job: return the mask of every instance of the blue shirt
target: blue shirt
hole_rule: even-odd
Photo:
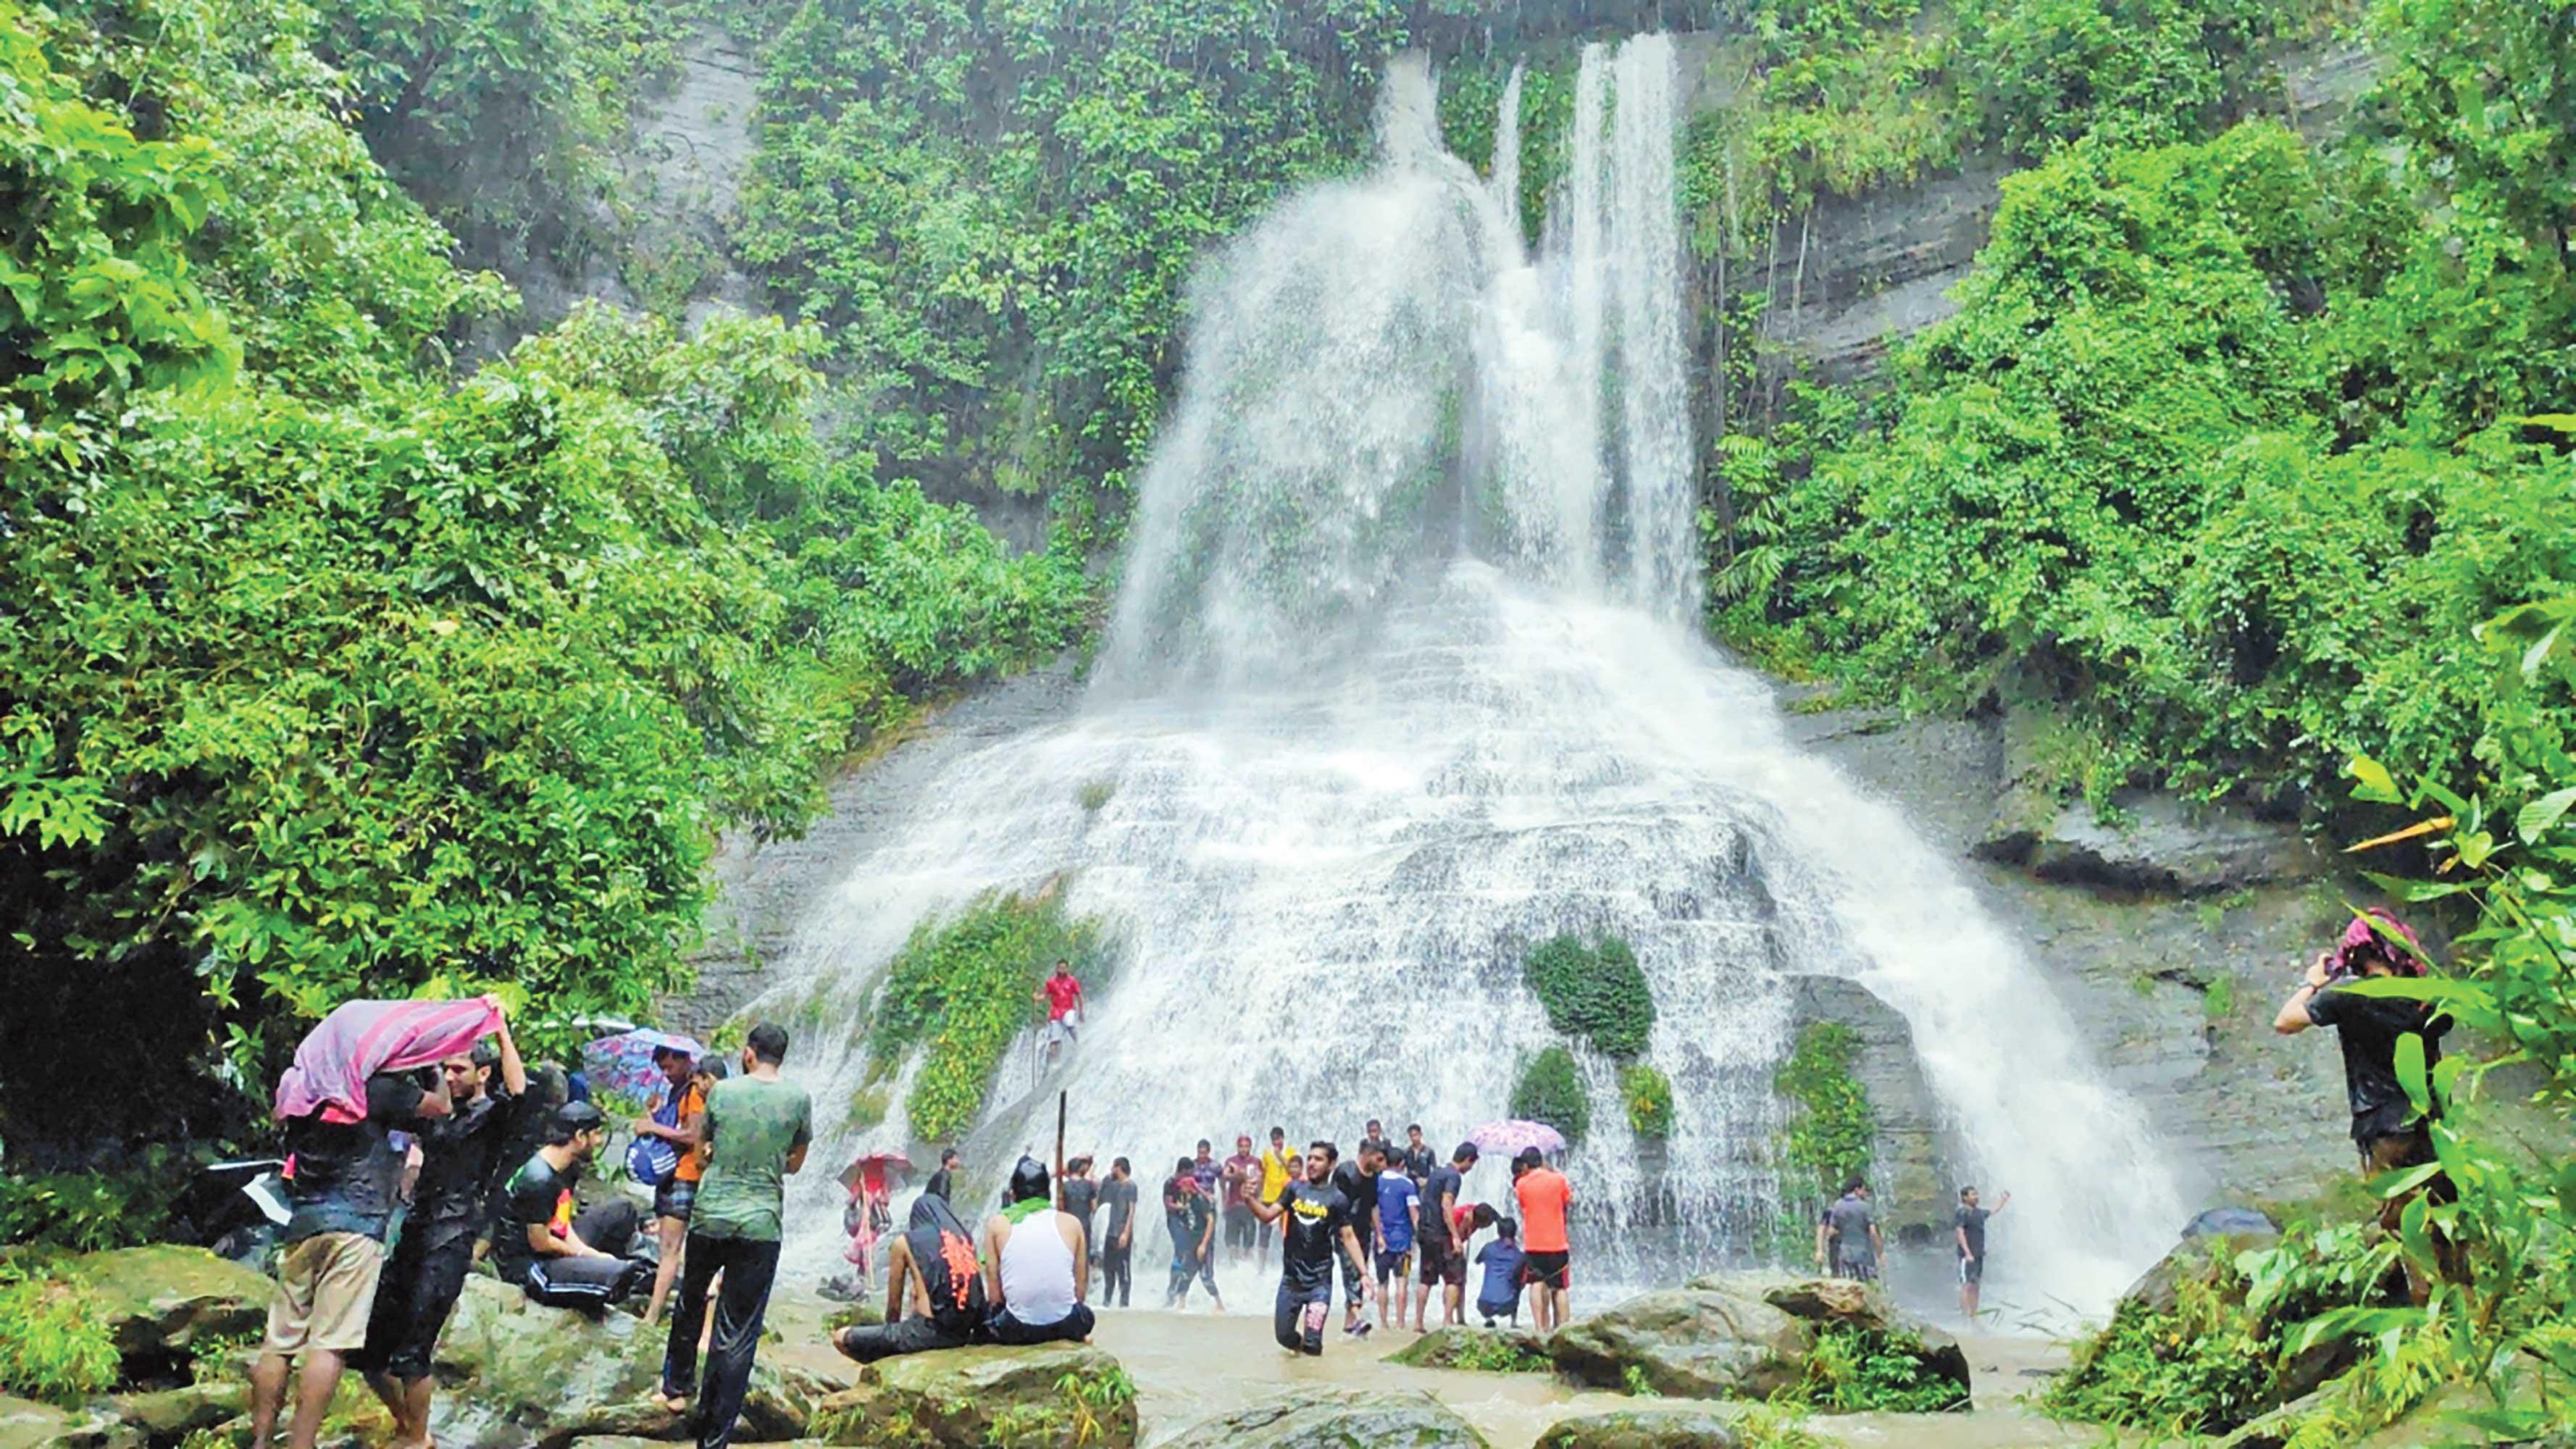
[[[1377,1181],[1377,1218],[1384,1241],[1384,1250],[1393,1253],[1409,1252],[1413,1247],[1414,1227],[1406,1205],[1419,1202],[1418,1190],[1409,1178],[1398,1172],[1390,1170],[1380,1174]]]
[[[1479,1304],[1508,1304],[1518,1296],[1519,1288],[1518,1275],[1524,1261],[1524,1253],[1515,1241],[1497,1239],[1478,1251],[1477,1261],[1485,1265],[1485,1275],[1478,1299]]]

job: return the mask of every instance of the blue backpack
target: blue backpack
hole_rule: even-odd
[[[630,1177],[644,1186],[657,1188],[670,1178],[678,1165],[679,1151],[675,1145],[659,1137],[638,1135],[631,1143],[625,1160]],[[652,1113],[652,1120],[658,1125],[677,1128],[681,1096],[687,1090],[685,1086],[674,1088],[665,1102]]]

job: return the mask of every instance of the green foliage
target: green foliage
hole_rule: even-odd
[[[1673,1125],[1674,1106],[1670,1081],[1665,1074],[1648,1063],[1636,1062],[1621,1066],[1619,1080],[1630,1129],[1641,1142],[1662,1142],[1669,1138]]]
[[[1866,1176],[1874,1159],[1878,1127],[1873,1105],[1851,1069],[1860,1044],[1848,1026],[1821,1020],[1803,1027],[1787,1060],[1774,1073],[1774,1088],[1790,1107],[1789,1119],[1774,1145],[1774,1160],[1779,1172],[1782,1214],[1779,1233],[1785,1250],[1801,1247],[1824,1206],[1840,1193],[1843,1182],[1854,1176]]]
[[[1055,650],[1082,624],[1090,587],[1070,562],[1012,558],[967,515],[828,457],[808,426],[819,338],[770,320],[715,319],[685,342],[665,324],[586,311],[463,381],[446,371],[439,340],[457,321],[507,302],[498,281],[456,270],[449,236],[391,184],[345,118],[342,82],[314,55],[319,20],[294,0],[146,1],[110,12],[0,12],[0,186],[14,201],[0,222],[0,517],[0,893],[13,903],[0,1122],[15,1143],[164,1129],[170,1112],[201,1102],[217,1046],[245,1081],[265,1078],[306,1021],[347,997],[499,990],[536,1017],[643,1013],[680,979],[707,889],[702,870],[719,825],[790,834],[818,808],[823,772],[916,699]],[[77,1070],[99,1002],[124,1002],[130,1092],[70,1101],[16,1088]],[[510,15],[442,11],[423,26],[508,26]],[[382,8],[341,22],[404,24]]]
[[[155,1148],[142,1155],[133,1167],[120,1171],[0,1174],[0,1246],[37,1248],[79,1254],[138,1245],[153,1240],[167,1223],[172,1201],[189,1167],[166,1149]]]
[[[1917,1336],[1899,1329],[1869,1329],[1829,1322],[1819,1328],[1800,1383],[1783,1393],[1785,1402],[1837,1412],[1935,1413],[1967,1409],[1967,1396],[1954,1381],[1931,1374],[1925,1363],[1925,1347]]]
[[[1559,935],[1528,949],[1523,958],[1523,977],[1542,1002],[1553,1030],[1583,1038],[1604,1055],[1623,1060],[1641,1055],[1649,1045],[1656,1010],[1644,974],[1624,939],[1606,935],[1588,943],[1571,935]]]
[[[1641,1365],[1631,1363],[1622,1367],[1622,1391],[1632,1397],[1661,1398],[1661,1392],[1655,1388]]]
[[[72,1407],[108,1389],[115,1383],[120,1359],[108,1323],[77,1279],[29,1272],[10,1264],[0,1264],[0,1393]]]
[[[1108,779],[1088,781],[1080,787],[1077,796],[1077,802],[1086,813],[1095,814],[1113,798],[1116,790],[1116,782]]]
[[[2295,1225],[2275,1246],[2233,1254],[2212,1248],[2178,1273],[2173,1310],[2153,1313],[2143,1299],[2123,1300],[2110,1324],[2079,1345],[2069,1369],[2050,1381],[2040,1406],[2054,1416],[2135,1427],[2166,1436],[2223,1432],[2281,1404],[2280,1370],[2305,1321],[2332,1308],[2381,1301],[2388,1291],[2393,1249],[2372,1243],[2360,1227],[2346,1223],[2317,1230]]]
[[[1553,1371],[1553,1363],[1545,1354],[1534,1351],[1510,1335],[1481,1333],[1465,1337],[1446,1361],[1445,1366],[1466,1370],[1495,1373],[1545,1373]]]
[[[1957,0],[1956,16],[1962,88],[1985,134],[2026,153],[2041,154],[2053,143],[2093,136],[2111,142],[2149,145],[2196,139],[2225,118],[2232,100],[2243,94],[2287,5],[2273,0]]]
[[[1549,1046],[1524,1063],[1510,1099],[1513,1117],[1541,1122],[1558,1129],[1570,1144],[1579,1142],[1589,1131],[1591,1104],[1574,1057],[1567,1047]]]
[[[2462,298],[2434,287],[2446,222],[2385,208],[2385,167],[2318,157],[2285,128],[2255,121],[2204,144],[2126,151],[2088,139],[2012,180],[1957,317],[1925,333],[1904,365],[1888,429],[1810,450],[1803,475],[1746,447],[1753,519],[1780,509],[1779,543],[1739,527],[1722,627],[1775,641],[1761,652],[1819,661],[1857,694],[1950,709],[2002,699],[2051,713],[2090,753],[2066,778],[2102,804],[2124,783],[2162,783],[2205,794],[2314,788],[2353,749],[2384,751],[2400,768],[2451,768],[2466,759],[2483,725],[2485,674],[2451,643],[2495,610],[2576,577],[2567,459],[2493,410],[2529,397],[2499,377],[2482,396],[2410,405],[2418,326],[2399,323],[2403,296]]]
[[[891,1065],[917,1050],[927,1054],[910,1087],[906,1108],[912,1135],[926,1141],[953,1141],[975,1124],[1003,1054],[1021,1030],[1041,1019],[1034,991],[1061,958],[1095,990],[1109,951],[1097,921],[1067,915],[1059,892],[1033,898],[986,896],[951,920],[922,922],[887,967],[868,1042],[875,1062]]]

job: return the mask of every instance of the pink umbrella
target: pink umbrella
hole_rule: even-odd
[[[1507,1119],[1480,1125],[1471,1129],[1465,1136],[1483,1151],[1508,1157],[1516,1155],[1526,1148],[1535,1147],[1548,1156],[1566,1151],[1566,1140],[1557,1130],[1542,1123],[1520,1119]]]

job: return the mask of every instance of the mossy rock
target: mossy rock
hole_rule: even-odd
[[[199,1340],[256,1334],[263,1329],[275,1285],[268,1277],[201,1248],[174,1244],[154,1244],[89,1254],[70,1259],[65,1270],[84,1283],[131,1374],[150,1374],[169,1366]]]
[[[1814,1333],[1811,1326],[1750,1292],[1719,1288],[1690,1288],[1645,1294],[1558,1330],[1547,1339],[1547,1352],[1559,1368],[1586,1384],[1612,1388],[1627,1387],[1632,1369],[1656,1393],[1693,1398],[1765,1398],[1802,1380]]]
[[[1552,1369],[1542,1338],[1535,1333],[1517,1330],[1443,1325],[1389,1356],[1387,1361],[1413,1367],[1496,1372],[1546,1372]],[[1517,1367],[1497,1367],[1497,1362],[1517,1352],[1525,1361]]]
[[[142,1449],[147,1441],[143,1434],[93,1409],[67,1410],[36,1402],[0,1395],[0,1449]]]
[[[1737,1449],[1742,1440],[1730,1421],[1718,1411],[1701,1403],[1647,1406],[1557,1420],[1536,1442],[1536,1449]]]
[[[118,1395],[101,1404],[121,1422],[157,1443],[175,1441],[197,1430],[212,1429],[248,1412],[249,1396],[246,1378],[223,1378],[182,1388]]]
[[[1139,1434],[1133,1395],[1116,1404],[1089,1404],[1061,1387],[1068,1377],[1099,1383],[1125,1378],[1118,1360],[1103,1350],[1080,1343],[1022,1347],[983,1346],[905,1355],[862,1367],[857,1386],[820,1402],[811,1429],[823,1443],[905,1449],[1132,1449]]]
[[[1428,1392],[1317,1387],[1290,1389],[1186,1430],[1176,1442],[1225,1446],[1229,1449],[1491,1449],[1486,1439]]]

